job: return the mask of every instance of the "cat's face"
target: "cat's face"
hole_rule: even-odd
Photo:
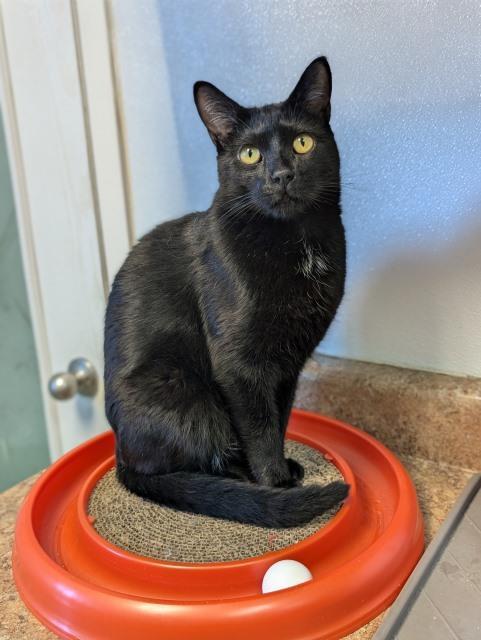
[[[298,215],[307,209],[320,208],[329,203],[337,204],[339,200],[339,158],[333,134],[329,125],[331,85],[330,70],[326,58],[317,58],[305,71],[293,92],[285,102],[258,108],[243,108],[209,83],[199,82],[194,86],[194,96],[199,113],[218,151],[218,163],[221,192],[225,206],[234,213],[240,214],[252,207],[274,217],[289,217]]]

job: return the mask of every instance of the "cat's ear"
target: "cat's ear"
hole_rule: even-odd
[[[332,86],[332,80],[331,71],[326,57],[318,57],[305,70],[295,88],[289,97],[287,103],[300,107],[313,115],[326,118],[327,122],[330,120],[330,102]]]
[[[199,114],[207,129],[211,138],[218,149],[223,147],[225,142],[231,134],[237,124],[241,121],[243,108],[210,83],[202,81],[199,81],[194,84],[194,98]]]

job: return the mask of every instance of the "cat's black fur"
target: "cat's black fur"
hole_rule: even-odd
[[[220,187],[208,212],[190,214],[156,227],[136,244],[115,279],[107,307],[105,330],[105,380],[106,414],[116,434],[117,473],[121,483],[138,495],[183,510],[260,525],[287,527],[307,522],[346,497],[349,488],[344,484],[299,486],[304,472],[299,464],[284,457],[284,436],[299,373],[332,321],[343,294],[345,271],[345,244],[340,205],[339,155],[330,125],[331,74],[326,58],[318,58],[308,67],[287,101],[258,108],[242,108],[209,83],[198,82],[193,89],[197,108],[217,148]],[[263,157],[257,165],[243,165],[237,154],[244,143],[257,146]],[[296,155],[292,147],[293,138],[304,132],[315,138],[315,149],[304,155]]]

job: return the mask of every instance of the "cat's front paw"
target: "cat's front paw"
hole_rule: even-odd
[[[291,488],[299,485],[304,475],[304,470],[302,466],[291,458],[278,460],[277,464],[273,464],[267,467],[263,467],[262,474],[260,474],[256,477],[256,481],[260,484],[280,488]]]
[[[290,488],[298,486],[304,476],[304,469],[301,464],[292,459],[288,458],[285,461],[285,465],[283,468],[283,473],[278,475],[274,484],[275,487]]]
[[[287,458],[287,462],[292,480],[297,484],[301,482],[304,477],[304,467],[299,463],[291,458]]]

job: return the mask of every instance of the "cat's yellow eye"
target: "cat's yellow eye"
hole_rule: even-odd
[[[306,134],[301,134],[294,139],[293,144],[294,151],[299,154],[303,154],[307,153],[313,149],[314,145],[314,139],[310,135]]]
[[[241,149],[239,153],[239,158],[244,164],[251,165],[258,163],[261,159],[261,154],[258,148],[248,145],[244,145]]]

